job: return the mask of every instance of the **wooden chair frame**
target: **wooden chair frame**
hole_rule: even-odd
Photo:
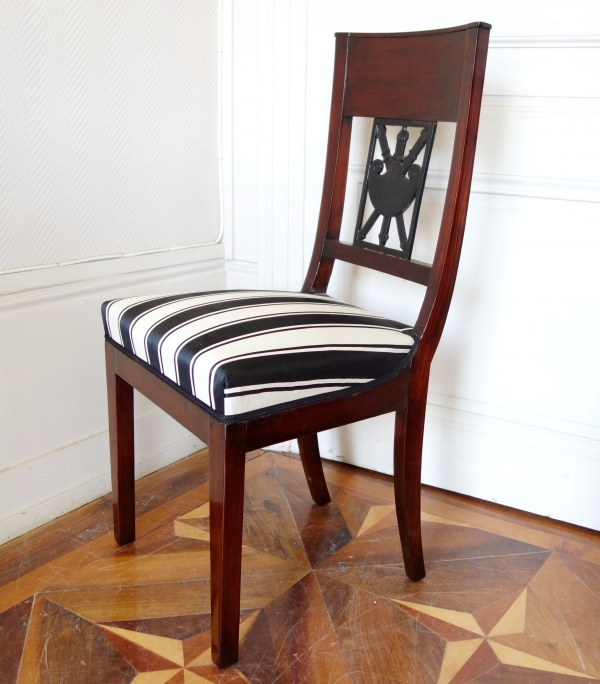
[[[209,446],[211,596],[213,661],[221,668],[237,662],[240,601],[245,452],[297,437],[302,464],[314,502],[322,506],[330,501],[319,452],[317,432],[395,411],[394,463],[395,501],[406,574],[415,581],[425,577],[420,520],[421,455],[430,365],[442,332],[453,293],[465,225],[475,150],[490,26],[481,22],[444,30],[398,34],[337,34],[330,124],[323,193],[314,250],[302,292],[326,293],[335,259],[388,273],[427,286],[424,300],[414,331],[422,339],[408,367],[384,384],[343,398],[321,402],[242,422],[221,423],[149,369],[121,351],[115,344],[106,341],[106,358],[115,540],[121,545],[135,541],[134,434],[133,389],[137,389]],[[340,242],[339,238],[345,193],[352,119],[356,116],[457,122],[447,195],[433,265],[429,265]]]

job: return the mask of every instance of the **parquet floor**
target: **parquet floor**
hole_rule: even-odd
[[[317,683],[562,684],[600,681],[600,538],[596,535],[427,489],[422,500],[427,578],[414,584],[404,576],[390,480],[335,463],[324,467],[334,502],[325,507],[313,507],[298,459],[269,452],[251,453],[247,465],[241,621],[241,658],[236,667],[220,672],[211,665],[209,643],[209,572],[207,455],[204,451],[138,482],[138,541],[129,547],[117,548],[112,536],[108,496],[0,548],[0,684],[134,684],[251,683],[313,684]]]

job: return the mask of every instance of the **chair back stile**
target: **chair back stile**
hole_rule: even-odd
[[[313,254],[303,288],[304,292],[326,292],[335,260],[339,259],[425,285],[427,289],[414,331],[422,339],[416,356],[428,364],[433,356],[443,329],[454,288],[465,226],[477,135],[490,25],[481,22],[451,29],[399,34],[336,34],[336,45],[329,134],[322,199]],[[409,119],[435,122],[446,121],[457,123],[448,187],[434,259],[432,265],[341,242],[340,236],[348,167],[352,121],[355,116],[391,119]]]
[[[352,124],[352,117],[343,116],[343,108],[349,35],[345,34],[336,34],[335,54],[331,109],[325,171],[321,204],[313,253],[302,291],[319,293],[327,291],[335,258],[322,254],[327,240],[339,240],[346,187]]]

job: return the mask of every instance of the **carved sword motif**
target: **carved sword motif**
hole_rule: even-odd
[[[378,238],[379,245],[383,247],[388,241],[391,222],[394,218],[398,233],[401,252],[408,254],[410,246],[403,216],[417,196],[423,171],[421,166],[415,163],[422,150],[432,138],[430,126],[423,128],[418,139],[405,156],[405,150],[410,135],[405,124],[397,135],[394,155],[391,154],[387,136],[387,130],[384,124],[376,124],[375,136],[379,142],[382,159],[375,159],[370,163],[366,178],[368,195],[374,210],[361,228],[357,230],[356,238],[359,242],[364,240],[379,218],[383,217],[381,228]]]

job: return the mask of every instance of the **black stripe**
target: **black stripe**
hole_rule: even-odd
[[[363,352],[350,349],[343,351],[310,351],[232,360],[224,363],[215,372],[213,382],[213,392],[215,399],[215,410],[224,414],[224,390],[246,387],[252,385],[281,382],[328,380],[332,378],[354,378],[368,380],[379,377],[390,371],[404,360],[404,355],[387,352]],[[183,383],[179,383],[186,389]]]
[[[209,314],[240,308],[244,308],[249,310],[249,315],[255,316],[250,313],[250,309],[256,307],[260,316],[260,307],[281,303],[292,303],[331,305],[330,302],[309,300],[297,297],[284,298],[280,297],[260,297],[262,298],[228,300],[193,307],[169,316],[159,322],[148,331],[146,344],[149,362],[157,368],[161,367],[159,356],[160,341],[169,333],[179,326],[184,325]],[[240,322],[236,321],[226,325],[234,326],[239,323],[243,325],[247,322],[244,320]],[[228,337],[236,336],[232,332]]]
[[[197,293],[184,296],[178,295],[167,296],[138,303],[126,309],[121,315],[119,322],[119,329],[123,342],[123,346],[129,351],[133,351],[130,334],[130,329],[132,324],[138,316],[158,307],[178,300],[192,298],[206,293]]]
[[[236,392],[229,392],[224,396],[224,400],[237,397],[250,395],[284,391],[284,392],[305,390],[306,389],[334,387],[338,388],[352,386],[356,385],[359,386],[364,383],[351,382],[342,380],[339,382],[311,383],[297,384],[290,386],[283,385],[270,387],[262,387],[255,389]]]
[[[289,330],[302,330],[309,326],[353,325],[363,327],[387,328],[398,330],[404,330],[405,326],[383,319],[370,318],[365,316],[329,313],[307,313],[281,316],[275,316],[246,320],[230,324],[194,337],[185,343],[179,350],[176,361],[178,377],[183,378],[193,359],[199,352],[212,346],[227,343],[236,338],[244,336],[253,336],[260,333],[267,334],[278,328]],[[159,368],[157,351],[158,343],[152,340],[156,362],[151,364]],[[302,344],[298,346],[311,346]]]
[[[181,294],[171,295],[147,300],[133,305],[122,312],[119,324],[119,329],[123,340],[123,344],[128,350],[132,351],[131,341],[129,331],[133,323],[137,317],[158,307],[171,303],[175,301],[192,299],[196,297],[205,297],[219,295],[229,295],[232,293],[238,293],[247,294],[248,290],[228,290],[226,291],[211,291]],[[250,301],[254,298],[245,297],[233,301]]]

